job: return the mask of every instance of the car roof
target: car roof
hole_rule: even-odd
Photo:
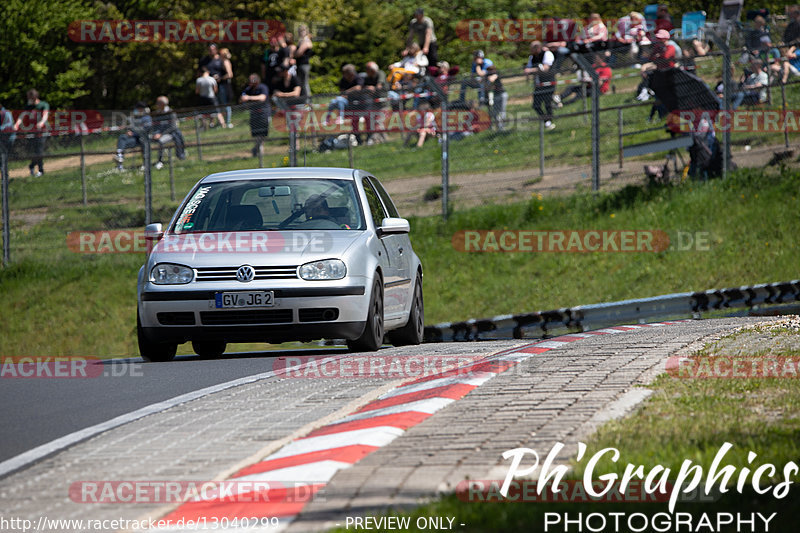
[[[210,174],[201,180],[202,183],[224,182],[233,180],[284,179],[311,178],[336,179],[352,180],[357,176],[364,176],[369,174],[361,170],[348,168],[324,167],[291,167],[289,168],[268,169],[260,168],[229,171]]]

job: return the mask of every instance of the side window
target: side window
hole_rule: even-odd
[[[399,218],[398,212],[396,208],[388,194],[380,183],[375,177],[371,177],[370,182],[374,187],[383,202],[384,205],[389,214],[390,217]]]
[[[363,180],[363,184],[372,218],[375,226],[379,226],[382,222],[383,218],[387,218],[380,200],[377,194],[369,181],[365,179]]]

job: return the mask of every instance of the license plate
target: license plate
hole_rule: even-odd
[[[262,307],[270,307],[274,306],[274,295],[273,291],[254,291],[252,292],[231,292],[215,293],[215,300],[216,308],[239,308]]]

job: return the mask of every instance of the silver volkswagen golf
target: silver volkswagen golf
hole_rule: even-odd
[[[212,174],[199,181],[180,206],[165,230],[160,223],[148,225],[145,236],[154,245],[138,275],[137,333],[141,357],[153,361],[169,361],[176,355],[177,345],[190,340],[197,355],[220,356],[229,342],[259,342],[276,343],[292,340],[306,341],[324,338],[346,339],[350,350],[375,351],[382,345],[385,331],[391,344],[419,344],[423,339],[424,317],[421,262],[410,245],[408,221],[399,217],[396,207],[378,180],[363,170],[335,168],[291,168],[242,170]]]

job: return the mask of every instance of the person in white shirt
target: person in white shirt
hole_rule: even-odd
[[[736,93],[733,99],[732,108],[737,109],[743,103],[754,104],[767,101],[767,86],[769,81],[767,73],[763,69],[763,62],[759,59],[754,59],[751,63],[753,71],[745,80],[742,86],[742,90]]]

